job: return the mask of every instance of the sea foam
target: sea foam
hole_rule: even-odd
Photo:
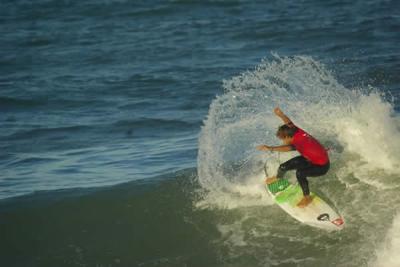
[[[299,126],[314,136],[330,149],[331,161],[338,166],[338,179],[347,185],[349,176],[355,177],[361,182],[384,188],[383,184],[390,184],[390,177],[400,173],[400,136],[398,132],[399,125],[391,104],[375,88],[346,88],[338,82],[326,66],[313,58],[304,56],[282,57],[275,55],[271,61],[265,60],[255,68],[223,82],[224,93],[216,97],[211,105],[199,138],[198,173],[200,183],[206,192],[201,203],[227,207],[247,206],[259,203],[265,194],[265,190],[262,185],[264,161],[268,160],[273,170],[281,162],[295,155],[294,153],[271,154],[256,151],[255,147],[259,144],[278,145],[279,141],[275,136],[276,129],[282,123],[273,113],[273,108],[278,106]]]

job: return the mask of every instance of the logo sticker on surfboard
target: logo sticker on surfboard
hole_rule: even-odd
[[[317,220],[322,221],[329,221],[330,219],[329,214],[327,213],[322,213],[324,214],[320,214],[317,218]]]
[[[341,226],[344,222],[342,218],[338,218],[334,220],[331,222],[337,226]]]

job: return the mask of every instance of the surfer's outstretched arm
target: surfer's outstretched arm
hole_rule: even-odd
[[[287,152],[295,150],[295,148],[291,145],[274,146],[260,145],[256,147],[258,148],[257,149],[261,151],[272,151],[283,152]]]
[[[285,123],[283,124],[293,125],[293,124],[289,117],[286,116],[279,107],[277,107],[274,109],[274,113]]]

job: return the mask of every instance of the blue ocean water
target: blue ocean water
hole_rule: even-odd
[[[197,168],[206,164],[197,157],[199,149],[218,167],[225,163],[214,157],[205,136],[208,132],[216,132],[221,122],[214,122],[215,114],[222,110],[239,123],[243,122],[239,110],[242,106],[257,104],[253,100],[236,105],[218,103],[215,96],[224,97],[237,86],[256,88],[264,74],[243,76],[242,84],[233,78],[256,69],[261,62],[277,63],[273,73],[288,71],[301,82],[294,83],[294,98],[286,98],[282,93],[270,104],[293,103],[299,113],[306,111],[315,119],[318,112],[304,105],[313,93],[302,98],[300,89],[319,80],[319,73],[329,72],[331,76],[320,76],[331,84],[338,83],[344,86],[343,99],[353,90],[366,95],[373,91],[380,95],[380,100],[367,99],[365,105],[379,112],[389,105],[392,110],[385,117],[372,120],[383,123],[369,131],[383,131],[382,136],[387,136],[396,130],[384,130],[397,117],[400,110],[400,3],[395,0],[346,1],[336,0],[232,1],[206,0],[147,1],[101,0],[69,1],[41,0],[36,1],[0,1],[0,193],[2,210],[16,210],[3,216],[3,230],[9,234],[5,240],[14,244],[0,260],[10,266],[142,266],[301,266],[302,261],[281,261],[287,256],[281,251],[280,257],[267,260],[260,255],[268,246],[255,248],[225,236],[238,229],[228,229],[221,222],[240,217],[234,213],[221,219],[213,209],[198,212],[187,205],[198,200],[192,193],[212,186]],[[45,231],[39,227],[46,214],[53,212],[51,219],[63,224],[83,205],[81,215],[100,208],[120,211],[126,202],[135,207],[134,218],[121,216],[108,224],[98,213],[95,221],[72,222],[73,228],[66,227],[66,237],[87,228],[108,229],[120,223],[122,228],[114,237],[102,236],[103,230],[95,232],[99,238],[123,244],[125,248],[114,246],[105,249],[90,238],[67,243],[52,239],[51,231],[60,232],[61,227]],[[160,222],[167,219],[161,215],[172,209],[178,210],[169,225],[181,225],[188,232],[171,231],[171,241],[178,235],[192,235],[194,240],[183,239],[175,249],[152,231],[166,232]],[[304,248],[306,266],[346,266],[338,257],[335,262],[323,261],[324,252],[315,248]],[[231,154],[245,154],[246,136],[228,142],[225,136],[209,134],[223,144],[245,143]],[[37,207],[43,207],[42,199],[57,206],[41,212],[34,207],[23,217],[24,203],[37,203]],[[99,188],[107,191],[79,202],[82,188]],[[42,231],[42,238],[17,234],[19,227]],[[378,249],[373,244],[353,266],[360,266],[371,261],[365,256]],[[124,233],[131,233],[129,224],[141,229],[143,236],[124,239]],[[390,226],[391,219],[383,227],[372,243],[379,244]],[[362,132],[365,121],[349,116],[349,123]],[[145,211],[147,207],[161,221],[150,228],[143,226],[153,220]],[[361,156],[367,163],[374,160],[370,151],[362,151]],[[73,202],[57,202],[66,189]],[[323,236],[304,230],[311,235],[328,239],[332,244],[343,239]],[[337,142],[340,148],[346,147],[349,136],[341,136]],[[56,242],[56,249],[46,256],[48,241]],[[159,245],[140,247],[142,240],[150,240]],[[290,244],[294,257],[302,257],[295,244]],[[283,237],[272,234],[275,246],[279,247]],[[352,186],[357,175],[350,171],[347,179]],[[396,186],[399,173],[388,171]],[[355,240],[363,234],[353,229],[350,235]],[[237,253],[232,242],[238,242],[244,254]],[[301,61],[305,71],[290,69]],[[314,93],[323,99],[326,94],[313,87]],[[399,158],[382,154],[388,163]],[[333,98],[332,106],[339,106],[340,98]],[[194,246],[198,241],[199,248],[191,251],[184,248]],[[296,114],[289,104],[284,104],[292,115]],[[376,202],[384,206],[388,199],[382,199]],[[202,226],[192,229],[187,225],[191,223]],[[261,142],[263,137],[254,133],[254,138]],[[280,78],[268,72],[264,77]],[[344,258],[353,256],[344,252],[339,256]],[[160,198],[173,201],[167,206]],[[140,251],[132,254],[129,245]],[[393,209],[388,216],[392,218],[397,213]],[[155,187],[146,188],[147,181]],[[291,59],[292,63],[278,63]],[[28,239],[24,246],[17,245]],[[359,108],[365,115],[367,109]]]
[[[36,190],[103,185],[150,177],[195,166],[198,133],[211,101],[216,94],[221,93],[221,81],[255,66],[272,51],[284,55],[308,55],[316,57],[334,69],[344,84],[357,85],[361,82],[383,88],[398,97],[399,18],[395,1],[361,1],[350,4],[342,1],[275,1],[271,2],[213,1],[81,1],[3,1],[1,5],[2,36],[1,49],[1,141],[3,178],[1,178],[1,198],[28,193]]]

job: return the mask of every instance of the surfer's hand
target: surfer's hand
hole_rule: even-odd
[[[294,125],[291,126],[290,124],[292,124],[292,123],[289,117],[286,116],[279,107],[277,107],[274,109],[274,113],[285,123],[283,124],[288,124],[290,128],[291,127]]]
[[[267,151],[271,150],[271,147],[270,147],[266,145],[260,145],[256,147],[258,150],[263,151]]]
[[[279,107],[275,107],[274,112],[276,115],[280,117],[280,116],[284,115],[282,111]]]

